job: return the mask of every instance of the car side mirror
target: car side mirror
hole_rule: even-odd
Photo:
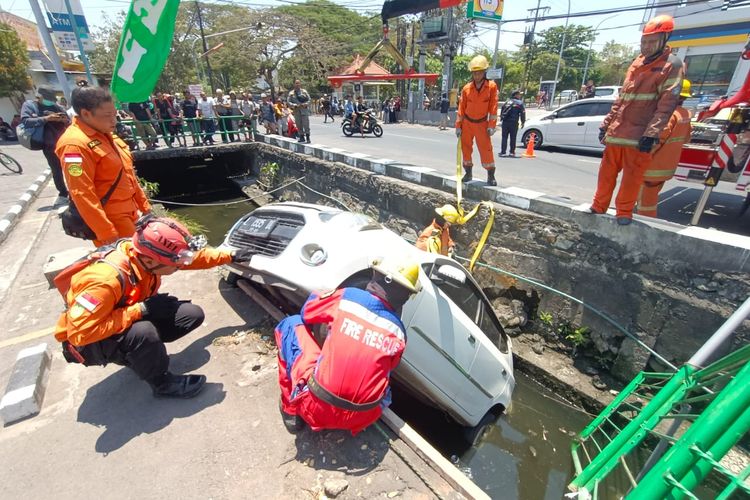
[[[452,266],[448,265],[442,265],[436,270],[436,275],[440,280],[450,282],[456,284],[462,285],[466,283],[466,278],[465,274],[458,269]]]

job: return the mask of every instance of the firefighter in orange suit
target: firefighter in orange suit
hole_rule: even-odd
[[[623,171],[620,187],[615,201],[618,225],[629,225],[632,221],[632,214],[643,180],[643,175],[652,158],[652,153],[677,104],[681,87],[683,71],[682,61],[672,54],[667,42],[674,27],[673,17],[661,14],[647,22],[641,38],[641,53],[628,70],[620,94],[600,128],[599,140],[606,146],[599,170],[597,191],[588,212],[596,214],[605,213],[609,207],[619,172]]]
[[[164,344],[179,339],[201,325],[205,314],[199,306],[159,292],[162,277],[183,269],[204,269],[232,262],[247,261],[252,255],[247,249],[227,251],[205,247],[205,237],[194,237],[178,222],[165,218],[155,218],[150,215],[141,220],[133,236],[97,250],[96,257],[77,262],[64,270],[55,278],[55,284],[64,295],[67,308],[58,319],[55,329],[55,339],[62,343],[64,357],[69,362],[88,366],[112,363],[127,366],[152,387],[154,397],[190,398],[198,394],[206,379],[203,375],[179,375],[169,372],[169,359]]]
[[[659,140],[659,144],[653,154],[653,159],[644,174],[644,181],[638,201],[637,212],[641,215],[652,217],[657,217],[658,196],[666,181],[674,176],[681,154],[683,144],[689,141],[692,129],[690,112],[682,106],[684,100],[691,97],[691,81],[684,79],[682,85],[679,102]]]
[[[459,216],[456,208],[450,205],[446,205],[435,209],[437,216],[430,225],[423,230],[416,242],[416,247],[421,250],[446,256],[452,256],[454,252],[455,244],[451,237],[449,228],[451,224],[455,223]]]
[[[86,224],[92,229],[96,236],[94,243],[97,247],[114,242],[119,238],[130,237],[135,231],[135,223],[141,215],[151,211],[151,207],[135,175],[132,156],[126,143],[113,134],[117,115],[111,95],[102,87],[78,87],[72,92],[71,100],[73,108],[77,114],[72,123],[59,139],[55,151],[62,165],[64,175],[70,194],[70,200],[75,206]],[[102,200],[112,186],[116,186],[103,206]]]
[[[478,55],[469,62],[469,69],[472,74],[472,81],[466,84],[462,90],[455,124],[457,137],[461,138],[464,174],[462,182],[472,181],[472,163],[473,142],[475,138],[480,155],[482,166],[487,172],[487,185],[493,186],[497,185],[495,178],[495,165],[491,137],[495,133],[497,121],[498,89],[494,82],[486,79],[486,71],[490,65],[484,56]]]

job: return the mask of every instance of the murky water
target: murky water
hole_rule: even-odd
[[[572,472],[570,449],[571,434],[580,431],[591,418],[559,400],[553,393],[521,373],[516,372],[517,383],[511,409],[496,422],[476,447],[469,448],[464,444],[460,427],[446,419],[442,413],[417,403],[396,390],[394,394],[393,410],[406,420],[447,457],[463,470],[493,498],[508,500],[519,499],[561,499]],[[177,212],[188,215],[209,228],[207,236],[212,246],[221,243],[226,233],[237,219],[252,209],[252,204],[244,203],[225,206],[173,207]],[[201,202],[218,201],[203,199]]]

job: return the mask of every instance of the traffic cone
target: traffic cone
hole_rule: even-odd
[[[535,134],[531,133],[527,146],[526,151],[520,155],[524,158],[536,158],[535,151],[534,153],[535,138]]]

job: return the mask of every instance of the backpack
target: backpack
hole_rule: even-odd
[[[42,150],[44,145],[44,125],[35,127],[26,127],[22,121],[16,128],[16,133],[19,144],[28,149],[33,150]],[[39,109],[37,105],[34,101],[26,101],[34,106],[35,114],[39,115]]]
[[[122,293],[121,298],[116,307],[123,307],[137,302],[136,297],[137,292],[135,274],[131,272],[129,278],[123,270],[124,265],[130,266],[129,260],[126,255],[119,251],[117,247],[122,240],[119,240],[112,244],[103,246],[96,249],[85,256],[80,258],[59,272],[53,280],[54,285],[62,296],[63,300],[67,302],[67,294],[70,289],[72,278],[78,273],[89,266],[101,262],[109,265],[118,271],[118,280],[121,286]],[[117,263],[107,260],[107,257],[113,254],[117,254],[113,258],[119,259]],[[128,291],[128,284],[131,285]]]

